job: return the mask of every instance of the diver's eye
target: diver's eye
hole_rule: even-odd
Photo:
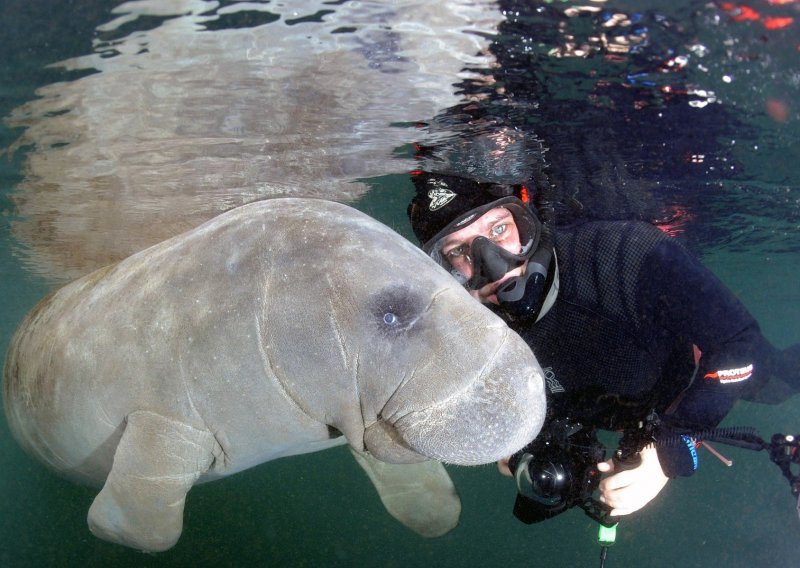
[[[445,252],[445,255],[448,260],[456,259],[465,255],[467,251],[467,247],[464,245],[459,245]]]
[[[383,319],[384,323],[390,326],[394,326],[398,324],[399,323],[399,319],[394,313],[388,312],[384,315]]]
[[[499,238],[507,231],[508,227],[508,223],[502,223],[492,227],[491,231],[491,235],[493,239]]]

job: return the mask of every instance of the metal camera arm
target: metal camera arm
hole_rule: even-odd
[[[768,450],[770,460],[778,466],[784,476],[789,482],[792,494],[797,498],[797,511],[800,516],[800,435],[788,435],[780,433],[773,434],[769,444],[756,434],[755,429],[743,427],[727,427],[691,432],[680,432],[660,430],[657,416],[653,422],[651,433],[656,444],[669,445],[682,436],[687,436],[694,439],[713,441],[741,448],[755,451]],[[643,431],[648,431],[646,425]]]
[[[641,462],[640,452],[647,446],[651,444],[656,443],[661,425],[661,421],[655,412],[651,411],[645,419],[638,422],[635,428],[629,428],[624,431],[618,447],[614,452],[613,457],[616,472],[637,467]]]
[[[770,444],[764,444],[769,451],[771,461],[777,465],[790,484],[791,491],[798,499],[798,512],[800,515],[800,473],[795,473],[796,467],[794,472],[791,465],[800,466],[800,435],[791,436],[777,433],[772,436]]]
[[[518,519],[529,524],[547,519],[577,505],[592,519],[607,527],[613,526],[619,519],[610,515],[611,508],[592,496],[599,485],[601,475],[596,464],[604,460],[606,448],[597,440],[595,427],[564,419],[552,421],[537,439],[512,457],[510,465],[515,474],[519,492],[514,512]],[[753,428],[739,427],[726,427],[701,430],[688,430],[664,425],[655,412],[650,412],[646,418],[625,429],[618,446],[612,454],[615,473],[637,467],[641,464],[640,452],[651,443],[660,446],[683,445],[685,436],[695,440],[712,441],[755,451],[768,450],[771,461],[777,465],[790,484],[791,490],[798,500],[798,511],[800,515],[800,436],[774,434],[769,444],[758,436]],[[538,455],[537,471],[542,477],[531,477],[529,467]],[[541,490],[547,486],[537,483],[541,478],[553,486],[537,497],[534,490]],[[543,455],[549,455],[553,460],[541,460]]]

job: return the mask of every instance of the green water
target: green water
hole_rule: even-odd
[[[595,524],[576,509],[533,528],[517,522],[510,513],[514,498],[514,484],[496,473],[494,466],[448,468],[462,499],[463,511],[459,527],[442,538],[427,540],[414,535],[387,515],[368,479],[343,448],[271,462],[229,478],[192,489],[187,500],[183,535],[172,551],[154,555],[143,554],[95,539],[86,528],[86,514],[96,491],[60,479],[26,456],[11,438],[4,421],[0,423],[0,441],[4,458],[0,478],[0,565],[11,567],[64,566],[340,566],[479,566],[518,563],[536,566],[597,566],[599,555]],[[795,543],[800,535],[800,525],[788,487],[766,455],[719,447],[736,464],[729,469],[703,451],[703,469],[692,478],[673,482],[646,509],[620,524],[617,543],[612,549],[606,566],[794,566]],[[730,254],[705,260],[747,300],[769,335],[793,328],[798,316],[797,290],[789,285],[796,270],[796,258],[769,265],[780,281],[765,295],[761,278],[744,278],[738,267],[759,260]],[[5,248],[2,266],[5,306],[0,339],[5,346],[16,323],[47,289],[46,284],[26,276]],[[359,206],[404,230],[401,213],[410,190],[403,176],[390,176],[374,180],[374,189]],[[790,402],[776,408],[740,403],[725,423],[757,426],[764,433],[795,430],[800,418],[796,403]]]
[[[95,539],[86,527],[86,515],[96,491],[64,481],[24,454],[0,419],[0,566],[14,568],[49,566],[210,567],[315,566],[417,567],[506,566],[599,566],[598,526],[576,509],[538,526],[523,525],[510,515],[515,493],[513,482],[497,474],[493,465],[472,468],[448,467],[464,505],[459,527],[442,538],[425,540],[412,533],[387,515],[372,485],[344,448],[271,462],[226,479],[193,488],[187,499],[183,536],[174,548],[161,554],[144,554]],[[617,544],[610,550],[607,567],[796,567],[800,522],[788,485],[764,454],[719,447],[735,463],[730,469],[703,451],[701,471],[693,477],[672,482],[647,508],[619,524]],[[795,107],[793,119],[785,125],[765,124],[760,153],[741,151],[747,174],[726,194],[718,193],[720,206],[715,222],[732,237],[700,250],[704,262],[730,286],[758,318],[768,338],[781,347],[800,341],[800,308],[797,195],[800,161],[796,151],[800,130]],[[96,27],[111,19],[112,2],[29,3],[0,0],[3,32],[1,116],[34,97],[35,88],[81,75],[45,68],[48,63],[89,52]],[[32,273],[24,262],[25,248],[11,233],[11,223],[18,221],[13,195],[20,180],[24,151],[0,162],[0,296],[4,299],[0,324],[0,349],[4,349],[21,318],[55,283]],[[411,239],[405,208],[414,191],[405,174],[389,173],[365,179],[370,190],[354,204]],[[724,424],[755,426],[763,434],[800,431],[800,407],[795,399],[775,408],[739,403]],[[0,128],[0,146],[11,144],[19,132]],[[776,93],[797,105],[797,91]],[[770,83],[767,89],[796,84],[796,80]],[[789,73],[797,74],[796,53]]]

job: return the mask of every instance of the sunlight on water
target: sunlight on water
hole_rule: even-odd
[[[36,272],[57,279],[71,278],[115,261],[195,225],[231,207],[270,196],[316,196],[351,202],[367,189],[356,179],[408,170],[410,166],[393,157],[394,150],[417,139],[413,123],[421,117],[431,116],[458,102],[454,84],[463,79],[465,65],[488,65],[486,33],[491,32],[500,16],[489,2],[327,4],[314,2],[220,5],[214,1],[189,0],[125,2],[113,10],[114,19],[97,27],[93,53],[52,64],[70,71],[93,71],[88,76],[39,88],[38,98],[13,111],[6,125],[26,129],[9,151],[29,147],[23,168],[25,178],[13,195],[23,221],[14,225],[15,235],[29,247],[27,265]]]

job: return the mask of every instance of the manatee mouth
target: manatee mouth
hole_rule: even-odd
[[[493,462],[510,455],[529,442],[538,434],[544,418],[545,402],[542,372],[525,343],[516,335],[509,331],[495,355],[472,382],[449,398],[427,408],[410,412],[396,419],[393,425],[404,441],[412,450],[429,458],[458,465],[476,465]],[[533,362],[520,365],[520,361]]]

